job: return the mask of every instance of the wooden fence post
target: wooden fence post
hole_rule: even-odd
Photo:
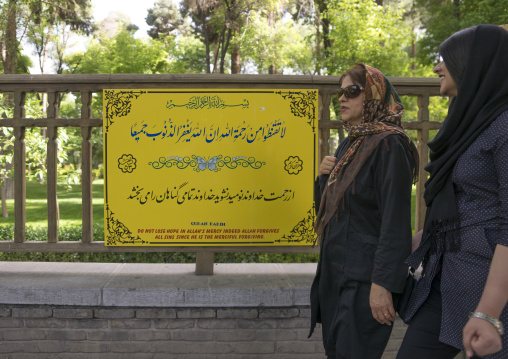
[[[428,148],[427,144],[429,137],[429,108],[428,110],[429,102],[429,95],[420,95],[418,98],[418,120],[423,126],[417,130],[417,141],[418,139],[417,147],[419,154],[419,180],[416,186],[415,225],[415,233],[423,229],[426,211],[426,206],[423,195],[425,189],[424,186],[427,176],[427,172],[423,169],[428,162]]]
[[[58,129],[55,124],[51,125],[51,122],[58,117],[58,93],[53,91],[48,93],[48,107],[47,116],[48,120],[47,135],[48,140],[47,147],[47,200],[48,222],[48,243],[58,243],[58,225],[59,219],[57,195],[57,172],[58,160],[57,162],[58,148],[57,140],[58,134]]]
[[[92,126],[81,126],[82,145],[81,146],[81,167],[82,173],[81,177],[82,191],[82,243],[92,243],[93,239],[93,216],[92,193],[92,146],[91,142]],[[90,119],[92,114],[91,105],[92,93],[88,91],[81,91],[81,120]]]
[[[14,164],[14,187],[15,197],[14,201],[15,213],[15,227],[14,242],[19,243],[25,242],[26,238],[25,234],[26,218],[26,162],[25,127],[15,126],[13,130],[14,134],[14,156],[13,160]],[[14,122],[19,121],[25,117],[25,100],[26,96],[25,92],[15,91],[14,94],[14,111],[13,118]]]

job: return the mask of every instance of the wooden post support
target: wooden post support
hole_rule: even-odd
[[[423,126],[417,130],[417,141],[418,139],[417,147],[419,154],[419,180],[416,186],[415,222],[415,233],[423,229],[426,211],[426,205],[423,196],[425,188],[424,187],[427,177],[427,173],[424,168],[428,162],[428,148],[427,144],[429,137],[429,108],[428,110],[429,102],[429,96],[425,95],[418,96],[418,121],[427,124],[427,126]]]
[[[48,125],[47,132],[48,143],[47,144],[47,200],[48,222],[48,243],[58,243],[58,231],[59,219],[57,195],[57,169],[58,163],[57,159],[58,145],[57,141],[58,131],[57,127]],[[54,119],[58,117],[58,92],[48,92],[48,105],[47,116],[48,120]]]
[[[330,105],[331,97],[330,93],[319,92],[319,110],[320,114],[319,119],[320,122],[318,131],[319,131],[318,137],[319,141],[318,145],[319,149],[318,158],[318,163],[320,163],[325,156],[329,155],[330,149],[329,143],[330,135],[330,128],[323,128],[323,123],[330,123]]]
[[[25,242],[26,238],[25,228],[26,222],[26,160],[25,127],[14,127],[14,156],[13,160],[14,164],[14,187],[15,197],[14,201],[15,219],[15,225],[14,242],[19,243]],[[21,119],[25,117],[25,100],[26,96],[25,92],[17,91],[14,94],[14,121],[21,121]]]
[[[196,255],[196,272],[195,270],[196,275],[213,275],[214,257],[214,252],[197,252]]]
[[[92,194],[92,146],[91,142],[92,126],[81,126],[82,145],[81,148],[81,164],[82,174],[81,178],[82,190],[82,243],[92,243],[93,239],[93,217]],[[82,105],[81,110],[81,120],[86,120],[91,118],[92,114],[91,104],[92,98],[92,93],[89,91],[81,91],[81,98]]]

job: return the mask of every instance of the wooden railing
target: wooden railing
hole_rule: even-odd
[[[92,194],[92,150],[91,135],[93,127],[102,127],[103,118],[92,118],[92,94],[107,89],[135,89],[180,88],[197,89],[201,88],[298,89],[319,89],[319,154],[320,160],[331,151],[329,144],[330,130],[341,128],[341,122],[330,119],[330,103],[336,91],[339,78],[334,76],[241,75],[133,75],[115,74],[111,75],[0,75],[0,93],[13,93],[14,105],[13,118],[0,119],[0,127],[10,127],[14,129],[14,189],[15,231],[13,240],[0,240],[0,251],[8,252],[152,252],[157,251],[197,253],[196,272],[200,274],[213,274],[213,252],[268,252],[291,253],[315,253],[319,249],[306,246],[248,247],[187,247],[183,246],[137,247],[117,247],[105,246],[103,241],[93,241]],[[74,242],[58,242],[57,165],[57,137],[59,127],[81,127],[82,144],[81,148],[82,190],[82,240]],[[26,163],[25,131],[27,127],[47,128],[47,186],[48,242],[25,241]],[[420,178],[425,178],[424,166],[429,161],[427,144],[430,130],[440,129],[442,123],[429,121],[429,97],[439,95],[439,82],[437,78],[407,78],[393,77],[389,78],[400,96],[416,96],[418,100],[418,121],[404,122],[405,129],[417,131],[417,145],[420,155]],[[60,119],[58,111],[58,93],[75,92],[81,94],[81,118]],[[25,106],[26,94],[31,92],[48,93],[47,118],[26,119]],[[417,186],[415,226],[417,230],[422,228],[425,212],[422,194],[424,181],[419,181]]]

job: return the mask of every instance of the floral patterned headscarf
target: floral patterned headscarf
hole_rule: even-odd
[[[350,135],[356,137],[374,128],[377,122],[383,122],[397,126],[402,128],[401,119],[404,112],[403,106],[398,95],[393,87],[386,77],[378,70],[369,66],[360,63],[356,65],[363,67],[366,71],[365,99],[363,106],[362,121],[360,125],[351,125],[346,122],[343,126]],[[374,124],[374,126],[370,126],[366,124]]]
[[[416,183],[418,171],[418,152],[412,140],[402,128],[401,119],[404,112],[403,106],[397,93],[386,77],[379,70],[360,63],[356,65],[363,67],[366,71],[366,84],[361,123],[357,125],[343,124],[352,143],[344,155],[338,162],[330,174],[327,185],[322,197],[314,228],[319,237],[322,235],[324,228],[339,208],[339,204],[343,198],[345,192],[365,163],[383,139],[389,135],[396,134],[404,137],[407,142],[415,163],[413,177]]]

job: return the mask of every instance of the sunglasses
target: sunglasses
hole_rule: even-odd
[[[337,90],[337,95],[339,99],[343,94],[346,98],[352,99],[358,97],[363,90],[364,90],[361,86],[357,85],[351,85],[344,88],[341,88]]]

